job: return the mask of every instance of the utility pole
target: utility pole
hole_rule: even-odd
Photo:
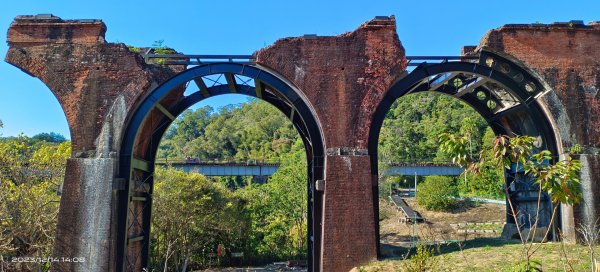
[[[414,246],[416,246],[416,241],[418,240],[416,230],[417,219],[416,217],[416,213],[417,212],[413,213],[414,218],[413,219],[413,226]],[[417,174],[415,171],[414,182],[414,196],[415,202],[417,199]]]
[[[416,201],[417,191],[417,173],[415,171],[414,181],[415,195],[415,199]]]

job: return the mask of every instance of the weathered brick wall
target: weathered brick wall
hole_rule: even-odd
[[[575,224],[581,223],[589,219],[593,221],[600,209],[600,203],[595,196],[600,195],[600,45],[600,24],[596,23],[585,25],[576,22],[545,25],[536,24],[530,25],[506,25],[488,32],[481,41],[480,47],[507,55],[536,72],[547,85],[551,91],[538,100],[546,109],[555,126],[556,132],[564,151],[576,144],[583,145],[583,154],[579,157],[582,162],[582,180],[584,203],[575,208]]]
[[[373,189],[370,161],[367,146],[368,135],[373,112],[391,84],[405,70],[404,50],[397,36],[395,24],[396,19],[392,18],[376,19],[364,24],[352,32],[333,37],[297,37],[278,40],[275,44],[257,52],[257,62],[273,69],[292,81],[303,93],[312,105],[322,126],[327,154],[325,162],[326,174],[324,201],[324,218],[322,254],[322,271],[347,271],[356,265],[376,258],[376,239],[372,193]]]
[[[364,24],[354,31],[338,36],[308,37],[297,37],[280,39],[270,46],[257,52],[257,62],[273,69],[292,81],[304,93],[315,108],[324,130],[326,147],[353,147],[366,149],[371,116],[383,95],[387,91],[391,84],[405,69],[404,50],[397,36],[394,17],[388,20],[373,20]]]
[[[182,68],[163,68],[145,64],[140,55],[132,52],[123,44],[106,43],[104,39],[106,27],[100,20],[63,20],[57,17],[42,19],[31,16],[18,16],[8,30],[8,43],[10,47],[5,60],[43,81],[56,96],[66,115],[70,129],[74,154],[78,157],[106,157],[110,154],[97,154],[96,151],[103,152],[114,152],[118,150],[118,141],[105,142],[100,138],[105,120],[117,98],[121,97],[126,108],[119,110],[122,115],[128,112],[142,93],[171,76]],[[119,139],[119,131],[114,131],[113,141]],[[109,146],[97,150],[99,142]],[[122,126],[123,120],[114,120],[119,123],[115,127]]]
[[[563,128],[569,130],[569,138],[563,139],[568,146],[574,143],[594,147],[600,147],[600,83],[600,31],[600,24],[588,25],[575,25],[571,26],[558,24],[556,25],[507,25],[489,32],[482,40],[480,46],[512,56],[537,72],[558,96],[565,109],[570,121],[570,128]]]
[[[145,64],[139,55],[129,51],[125,45],[106,43],[104,39],[106,28],[100,20],[62,20],[56,17],[16,17],[8,32],[9,51],[5,60],[43,81],[56,96],[67,116],[73,142],[74,158],[69,160],[63,193],[55,252],[55,256],[90,257],[85,264],[68,264],[55,270],[88,271],[108,271],[114,239],[111,235],[112,180],[116,173],[117,158],[123,125],[133,106],[154,86],[179,71],[183,67],[163,68]],[[376,257],[376,228],[373,192],[375,177],[371,176],[371,157],[377,155],[368,153],[368,137],[373,112],[392,83],[406,68],[404,52],[396,33],[395,19],[391,17],[373,19],[352,32],[333,37],[301,37],[281,39],[271,46],[257,52],[257,62],[278,72],[298,87],[311,105],[322,127],[326,150],[323,218],[322,271],[344,271]],[[600,210],[600,202],[593,197],[600,194],[600,93],[600,24],[586,26],[563,24],[559,25],[508,25],[491,31],[483,38],[480,47],[509,57],[538,74],[551,91],[540,99],[556,128],[562,146],[567,148],[576,143],[584,145],[582,182],[585,190],[586,209],[576,209],[576,220]],[[177,101],[182,94],[181,90],[171,93],[170,101]],[[142,127],[142,135],[151,135],[154,127]],[[144,150],[140,148],[138,156],[143,158]]]
[[[65,20],[51,16],[18,16],[8,30],[9,50],[5,60],[44,82],[54,94],[65,112],[71,133],[73,157],[68,160],[63,188],[53,256],[86,258],[84,263],[58,263],[53,266],[53,271],[108,271],[115,245],[111,223],[114,219],[112,182],[117,172],[118,154],[126,117],[140,98],[151,88],[180,71],[183,67],[164,68],[145,64],[141,56],[131,51],[123,44],[106,43],[104,37],[106,26],[99,20]]]

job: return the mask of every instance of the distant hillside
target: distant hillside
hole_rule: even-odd
[[[163,138],[157,158],[173,158],[196,157],[203,161],[252,160],[265,160],[280,159],[290,152],[294,143],[300,141],[298,134],[286,116],[267,103],[260,100],[252,99],[247,103],[225,107],[217,111],[208,106],[194,110],[188,110],[174,122]],[[471,134],[473,154],[477,154],[481,147],[481,141],[486,133],[487,124],[472,108],[458,100],[447,96],[427,93],[406,96],[394,103],[384,123],[380,136],[379,158],[383,161],[443,161],[448,159],[446,155],[439,152],[437,135],[444,132],[459,134]]]

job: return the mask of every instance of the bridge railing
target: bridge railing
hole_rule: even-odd
[[[393,162],[389,161],[382,164],[393,167],[406,166],[414,166],[433,167],[457,167],[459,166],[451,161],[438,161],[434,162],[422,161],[418,161],[413,161]]]
[[[252,55],[195,55],[173,54],[154,54],[148,53],[142,55],[146,63],[150,63],[151,60],[160,60],[160,64],[165,65],[197,65],[221,62],[232,62],[248,64],[255,64],[255,57]]]
[[[471,55],[467,56],[406,56],[407,62],[408,60],[407,66],[417,66],[424,63],[441,63],[453,61],[464,61],[469,62],[474,61],[479,59],[479,55]]]
[[[250,64],[255,64],[256,59],[254,55],[196,55],[174,54],[160,54],[146,53],[142,55],[146,63],[150,63],[153,60],[160,60],[160,64],[165,65],[197,65],[221,62],[232,62]],[[424,63],[440,63],[454,61],[466,61],[468,62],[480,59],[478,55],[469,55],[467,56],[406,56],[408,66],[417,66]]]

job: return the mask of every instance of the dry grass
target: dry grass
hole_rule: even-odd
[[[504,205],[485,203],[478,204],[466,202],[461,202],[452,212],[442,212],[428,211],[420,206],[413,198],[406,198],[406,202],[412,209],[420,213],[428,221],[425,223],[421,223],[416,226],[409,224],[399,223],[399,219],[402,215],[400,211],[388,201],[380,200],[379,206],[380,210],[380,235],[382,244],[398,245],[402,242],[411,241],[413,235],[418,235],[420,240],[460,240],[471,239],[480,237],[499,236],[499,234],[481,234],[477,233],[459,234],[450,224],[467,223],[503,222],[506,217]]]
[[[415,226],[417,235],[421,241],[443,240],[454,239],[462,241],[434,247],[436,253],[434,258],[438,265],[435,271],[512,271],[512,267],[523,258],[522,245],[516,241],[507,241],[497,237],[485,237],[471,234],[459,236],[449,225],[453,223],[480,222],[497,222],[505,219],[505,206],[495,204],[464,205],[451,212],[432,212],[424,210],[412,199],[407,199],[407,203],[415,210],[421,213],[429,221]],[[405,257],[411,253],[408,245],[412,239],[414,228],[410,225],[399,223],[397,219],[400,215],[396,208],[385,201],[380,201],[380,214],[383,215],[380,222],[381,230],[382,254],[395,257],[371,263],[363,267],[358,271],[405,271],[406,262]],[[543,271],[591,271],[589,251],[584,245],[561,244],[562,243],[544,243],[532,258],[542,264]],[[475,225],[467,228],[480,228],[488,225]],[[567,262],[574,268],[571,270]]]
[[[457,244],[442,245],[436,251],[436,256],[439,266],[435,271],[512,271],[511,267],[520,260],[522,260],[522,245],[514,242],[508,242],[501,239],[493,238],[481,238],[465,242],[462,251]],[[569,271],[566,261],[569,261],[573,267],[575,271],[588,271],[592,268],[589,262],[589,251],[585,246],[579,245],[564,244],[567,259],[564,252],[562,254],[561,243],[544,243],[539,251],[534,255],[533,259],[541,262],[543,271]],[[407,260],[397,259],[393,259],[374,262],[362,267],[361,271],[403,271],[404,264]],[[408,249],[402,249],[406,252]]]

